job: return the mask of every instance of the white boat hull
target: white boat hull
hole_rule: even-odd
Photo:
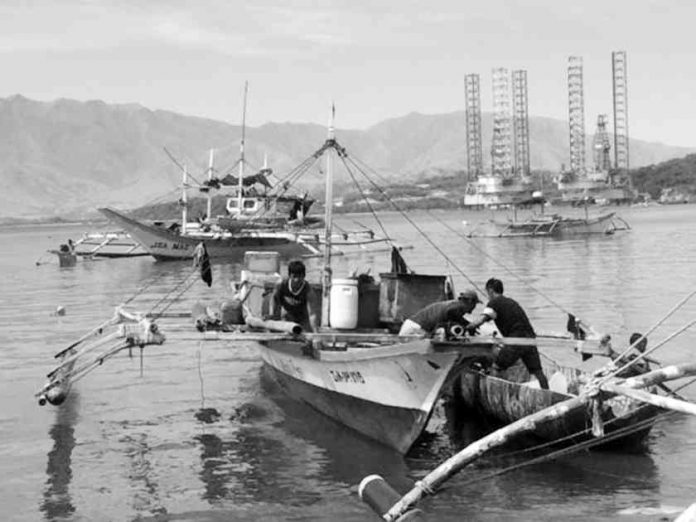
[[[247,250],[263,251],[268,250],[277,251],[289,256],[311,254],[316,254],[317,249],[303,239],[301,235],[289,232],[259,231],[245,231],[234,233],[213,233],[183,234],[161,227],[140,222],[110,208],[104,208],[99,211],[124,229],[149,254],[159,260],[192,259],[197,244],[204,242],[210,258],[241,258]]]
[[[455,353],[434,353],[426,348],[430,342],[422,340],[383,348],[360,348],[364,355],[356,354],[354,350],[330,352],[322,351],[318,359],[309,355],[303,355],[304,344],[300,342],[274,341],[261,343],[261,357],[277,381],[293,396],[307,403],[324,414],[370,438],[403,453],[409,449],[425,427],[438,397],[459,355]],[[377,355],[381,349],[385,356]]]

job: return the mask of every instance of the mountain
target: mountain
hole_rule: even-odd
[[[176,163],[168,157],[165,149],[198,180],[202,180],[207,169],[209,149],[215,149],[215,169],[220,176],[232,171],[238,158],[241,126],[159,110],[154,111],[136,104],[107,104],[101,101],[82,102],[64,99],[48,102],[38,102],[17,95],[0,100],[0,180],[4,189],[0,195],[0,218],[18,217],[83,216],[104,205],[131,208],[165,198],[178,198],[182,174]],[[447,114],[427,115],[413,113],[381,122],[365,130],[337,130],[337,138],[353,157],[379,172],[383,180],[415,181],[437,173],[451,173],[466,169],[465,115],[461,111]],[[266,123],[246,130],[246,156],[252,166],[260,168],[266,155],[271,168],[281,177],[314,153],[326,139],[326,129],[319,124],[287,123]],[[530,117],[531,169],[558,170],[568,157],[567,123],[559,120]],[[631,166],[638,167],[686,155],[696,149],[630,140]],[[492,115],[483,114],[483,144],[491,144]],[[304,184],[309,189],[322,183],[321,166],[316,166]]]

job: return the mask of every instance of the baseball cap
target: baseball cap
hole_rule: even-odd
[[[458,299],[461,300],[469,300],[474,302],[475,303],[479,303],[481,302],[476,291],[472,289],[467,289],[459,294]]]

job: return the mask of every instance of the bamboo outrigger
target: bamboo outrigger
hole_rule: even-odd
[[[360,490],[363,500],[375,509],[382,519],[388,521],[401,521],[412,520],[412,511],[417,502],[425,496],[436,492],[447,480],[492,449],[502,445],[518,435],[532,430],[538,425],[550,420],[562,417],[577,408],[589,404],[594,406],[604,400],[618,395],[641,401],[662,408],[696,415],[696,404],[686,401],[643,391],[646,387],[689,376],[696,375],[696,362],[665,367],[640,376],[624,379],[599,374],[582,388],[578,395],[522,418],[503,427],[476,441],[445,461],[420,481],[403,496],[395,494],[400,498],[387,508],[382,501],[376,510],[375,501],[371,496],[373,491],[381,491],[380,495],[384,497],[384,490],[392,489],[380,476],[370,476],[365,478]],[[595,427],[594,433],[599,437],[605,435],[602,424]],[[593,417],[593,421],[601,422],[598,417]],[[376,481],[378,485],[367,486]],[[388,497],[396,498],[392,492]]]

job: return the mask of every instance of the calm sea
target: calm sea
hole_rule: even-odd
[[[53,365],[53,354],[112,315],[115,306],[127,300],[137,309],[148,310],[176,287],[191,271],[190,263],[157,263],[148,257],[80,262],[74,268],[62,268],[44,251],[90,230],[88,226],[7,227],[0,229],[0,465],[1,520],[26,521],[53,520],[98,521],[377,520],[356,494],[357,485],[367,474],[380,473],[403,492],[457,449],[457,441],[441,414],[435,416],[424,439],[404,458],[356,435],[287,397],[266,380],[254,346],[170,341],[159,347],[147,347],[143,357],[121,353],[75,385],[70,399],[60,407],[39,407],[33,395]],[[465,240],[463,223],[489,218],[489,214],[446,211],[408,213],[430,242],[396,214],[383,217],[383,227],[412,247],[403,252],[411,267],[422,273],[452,272],[458,290],[496,275],[506,283],[506,293],[523,303],[538,331],[563,331],[569,310],[624,345],[631,331],[643,331],[664,320],[649,337],[652,347],[696,317],[696,301],[676,306],[696,288],[696,205],[666,207],[617,209],[633,230],[615,235],[567,240],[534,238]],[[453,478],[440,493],[420,504],[433,520],[669,520],[696,500],[696,419],[675,415],[656,424],[645,454],[583,453],[489,478],[492,472],[523,461],[523,456],[488,458]],[[187,296],[172,305],[170,311],[188,311],[195,301],[213,305],[224,299],[240,268],[237,264],[215,264],[212,290],[198,279]],[[660,348],[655,355],[666,362],[693,361],[696,332],[687,330]],[[386,254],[338,258],[337,275],[350,269],[380,271],[388,267]],[[375,225],[365,216],[339,217],[345,229]],[[216,415],[201,417],[203,409],[214,409]],[[573,353],[555,353],[556,358],[574,357]],[[59,305],[66,309],[63,317],[54,313]]]

